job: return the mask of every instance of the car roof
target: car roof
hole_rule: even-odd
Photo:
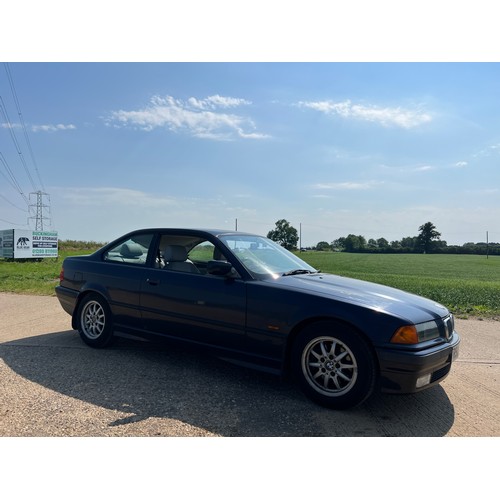
[[[131,233],[140,232],[174,232],[178,231],[187,232],[199,232],[211,234],[215,236],[225,234],[235,234],[248,235],[261,236],[254,233],[233,230],[223,229],[199,228],[193,228],[171,227],[157,227],[155,228],[148,228],[138,229],[134,231],[131,231]]]
[[[224,229],[196,228],[168,227],[151,227],[149,228],[142,228],[131,231],[114,240],[119,239],[136,234],[151,232],[156,232],[175,233],[189,235],[202,235],[200,234],[211,235],[217,237],[224,235],[256,236],[261,237],[265,236],[248,232]]]

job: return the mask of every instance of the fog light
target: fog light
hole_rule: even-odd
[[[431,374],[428,374],[418,378],[416,382],[416,388],[420,388],[424,386],[429,384],[431,379]]]

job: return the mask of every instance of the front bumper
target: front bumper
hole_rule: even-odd
[[[381,391],[391,393],[411,393],[421,391],[439,383],[449,374],[453,360],[457,354],[461,337],[454,331],[449,342],[430,347],[420,351],[400,350],[388,348],[377,348],[380,372]]]

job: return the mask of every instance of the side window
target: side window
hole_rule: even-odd
[[[115,246],[108,250],[104,255],[104,260],[108,261],[139,265],[145,265],[147,260],[148,253],[153,236],[152,234],[142,234],[126,240],[123,240]]]
[[[210,241],[202,241],[202,242],[193,247],[188,253],[188,259],[193,262],[202,274],[208,274],[209,262],[213,262],[210,273],[211,276],[225,276],[235,278],[240,277],[236,270],[229,264],[229,270],[226,266],[228,262],[226,256],[216,247]],[[220,265],[214,269],[213,264],[217,264],[213,261],[219,262],[220,264],[224,263],[224,267]]]
[[[155,267],[169,271],[181,272],[195,274],[207,274],[208,261],[220,260],[225,261],[226,257],[209,241],[203,238],[197,236],[172,234],[166,234],[161,237],[155,261]]]
[[[214,259],[214,251],[215,247],[212,243],[207,241],[203,241],[197,245],[188,252],[188,258],[193,262],[199,266],[206,268],[207,262]]]

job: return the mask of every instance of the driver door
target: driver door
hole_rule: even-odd
[[[209,260],[224,258],[212,243],[206,240],[191,242],[164,236],[159,243],[159,263],[157,268],[148,268],[141,289],[141,306],[144,325],[148,332],[204,344],[238,350],[244,348],[246,319],[246,283],[241,279],[207,274],[207,264]],[[178,264],[161,261],[164,257],[177,255],[182,258],[182,252],[178,247],[175,252],[171,248],[172,244],[186,248],[187,259]]]

